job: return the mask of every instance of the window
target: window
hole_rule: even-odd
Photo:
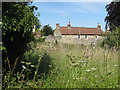
[[[98,38],[97,34],[96,36],[95,34],[95,40],[99,39]]]
[[[79,34],[78,37],[79,41],[81,38]]]
[[[85,34],[85,40],[89,39],[88,38],[87,34],[86,36]]]

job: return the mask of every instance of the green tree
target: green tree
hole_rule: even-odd
[[[46,36],[50,34],[53,35],[53,31],[51,27],[51,26],[48,25],[50,24],[43,26],[42,33],[45,37]]]
[[[6,60],[7,56],[10,62],[11,66],[13,65],[16,59],[17,58],[22,56],[26,51],[27,50],[29,49],[28,44],[32,39],[33,41],[33,35],[32,30],[34,25],[38,28],[40,27],[40,23],[38,19],[34,14],[34,10],[37,10],[37,7],[33,6],[29,6],[31,5],[31,2],[3,2],[2,5],[2,40],[4,49],[3,50],[3,60],[5,60]],[[4,66],[4,61],[3,62],[3,68]],[[19,61],[20,63],[20,58]]]
[[[108,26],[111,32],[111,34],[106,36],[109,38],[109,42],[108,42],[111,47],[112,43],[114,47],[114,44],[118,43],[117,47],[118,46],[120,46],[120,1],[116,2],[116,0],[113,1],[109,4],[106,6],[107,15],[105,19],[106,23],[106,30]]]
[[[120,28],[116,28],[115,30],[111,32],[107,32],[106,35],[106,40],[105,38],[104,43],[108,45],[110,47],[108,48],[116,47],[117,49],[118,45],[118,32],[120,29]]]

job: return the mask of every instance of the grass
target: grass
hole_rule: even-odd
[[[104,50],[104,48],[100,48],[99,46],[95,47],[86,46],[82,47],[81,47],[78,45],[70,45],[58,43],[57,44],[47,43],[37,43],[37,47],[32,50],[28,52],[26,52],[25,57],[24,57],[27,62],[32,62],[30,63],[38,67],[33,70],[36,71],[37,69],[37,73],[32,73],[34,77],[33,80],[26,80],[27,86],[26,84],[22,84],[20,83],[15,85],[10,84],[9,87],[28,87],[45,88],[118,88],[118,51],[112,50]],[[38,60],[40,60],[40,64],[38,66]],[[31,70],[30,67],[29,70]],[[34,81],[34,85],[33,83]]]

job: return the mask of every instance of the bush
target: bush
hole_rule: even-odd
[[[40,37],[42,38],[37,38],[33,40],[39,42],[44,42],[46,38],[47,37]]]
[[[109,48],[113,48],[114,47],[118,48],[119,47],[118,44],[119,40],[118,39],[119,37],[118,32],[120,29],[120,28],[117,28],[111,32],[106,32],[106,37],[100,44],[101,47],[104,47],[105,44],[107,44]]]

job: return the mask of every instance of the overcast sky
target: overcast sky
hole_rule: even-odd
[[[40,20],[42,26],[47,25],[49,24],[54,30],[56,26],[56,23],[59,23],[61,27],[62,26],[67,26],[67,25],[69,21],[70,18],[70,20],[71,26],[76,27],[97,27],[98,22],[100,23],[103,31],[105,31],[105,24],[104,20],[107,14],[105,7],[105,6],[110,3],[108,2],[33,2],[32,5],[34,5],[38,7],[37,13],[38,11],[40,14],[39,20]]]

